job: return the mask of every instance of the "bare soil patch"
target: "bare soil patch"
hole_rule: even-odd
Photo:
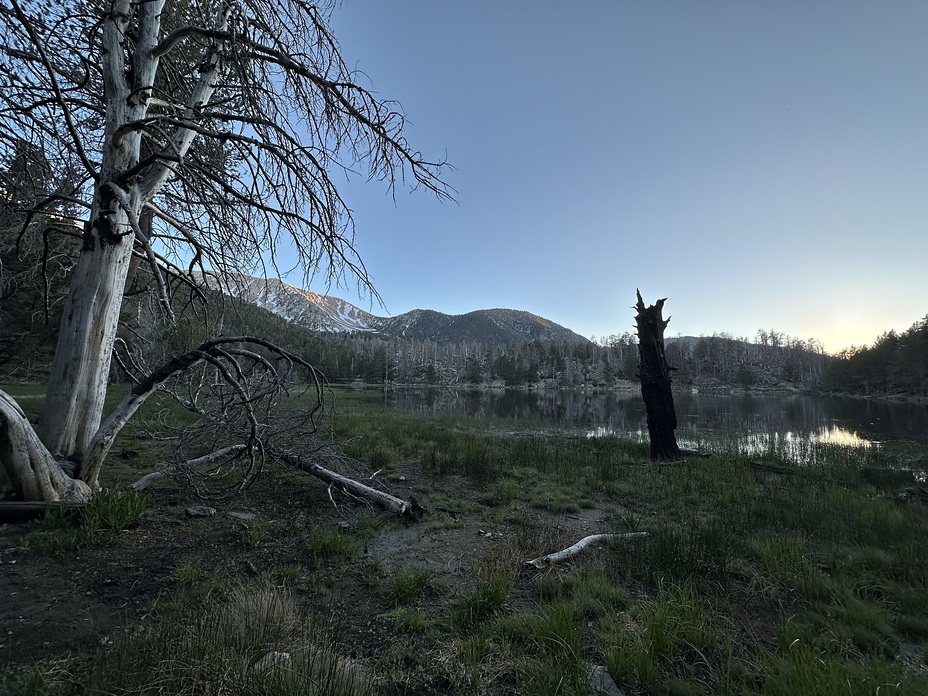
[[[471,581],[474,567],[486,558],[502,558],[518,567],[529,558],[561,548],[587,534],[605,530],[606,520],[599,508],[558,516],[516,502],[496,509],[480,503],[481,491],[464,478],[446,477],[434,483],[438,504],[430,504],[428,476],[412,465],[394,474],[390,492],[401,497],[420,496],[433,513],[420,522],[409,524],[350,500],[336,497],[334,507],[325,487],[313,478],[269,475],[243,497],[211,504],[217,513],[204,519],[187,516],[186,507],[202,503],[180,485],[169,482],[147,493],[149,510],[137,526],[108,538],[104,544],[74,552],[52,552],[23,543],[32,524],[0,524],[0,669],[67,655],[88,655],[109,643],[117,633],[145,620],[155,601],[176,589],[175,568],[190,562],[220,578],[248,580],[287,566],[300,566],[299,577],[290,585],[295,593],[335,624],[346,656],[375,661],[397,649],[397,641],[424,640],[423,636],[399,631],[396,624],[381,617],[390,606],[371,579],[372,572],[387,577],[408,568],[426,568],[436,580],[449,588],[448,597]],[[356,558],[315,559],[307,546],[307,532],[311,526],[337,527],[357,536],[363,548]],[[243,532],[256,524],[264,531],[256,548],[247,548],[242,541]],[[513,589],[515,604],[536,571],[525,569]],[[415,675],[419,667],[406,644],[400,666]],[[229,512],[252,512],[256,519],[246,522],[228,517]],[[425,694],[441,685],[419,685]],[[423,646],[422,660],[433,646]]]

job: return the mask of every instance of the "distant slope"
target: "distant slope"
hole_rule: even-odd
[[[476,310],[462,315],[448,315],[430,310],[416,310],[390,318],[378,318],[374,324],[380,333],[391,336],[440,342],[478,341],[484,343],[500,343],[537,340],[544,341],[564,341],[572,343],[586,343],[587,339],[560,325],[525,311],[506,309]]]
[[[227,275],[220,278],[208,277],[207,285],[229,295],[252,303],[304,328],[324,332],[375,333],[384,337],[443,342],[472,341],[497,344],[530,341],[565,341],[571,343],[588,343],[587,339],[560,325],[525,311],[506,309],[480,310],[461,315],[448,315],[432,310],[418,309],[393,317],[378,317],[336,297],[325,296],[289,285],[279,280]]]
[[[221,277],[207,276],[207,287],[221,290],[224,294],[252,303],[301,327],[321,332],[370,332],[375,330],[370,324],[378,318],[339,298],[325,296],[289,285],[277,279],[261,279],[248,276],[227,274]]]

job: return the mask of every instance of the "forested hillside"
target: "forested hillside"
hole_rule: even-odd
[[[901,334],[891,331],[884,333],[869,347],[853,347],[840,352],[823,376],[822,386],[830,391],[868,396],[928,396],[928,314]]]
[[[768,388],[777,387],[814,389],[832,358],[824,352],[822,344],[814,339],[804,340],[773,330],[759,330],[753,342],[746,338],[735,338],[727,334],[717,334],[709,337],[668,339],[666,350],[668,362],[678,369],[674,377],[676,381],[697,386],[724,385],[745,388]]]
[[[54,171],[41,149],[19,140],[13,152],[0,161],[0,374],[25,374],[50,364],[60,321],[62,300],[66,291],[66,282],[72,270],[77,252],[79,234],[73,220],[76,214],[71,205],[60,202],[46,206],[42,213],[30,212],[38,203],[68,188],[69,171]]]
[[[179,327],[158,324],[144,308],[146,300],[137,299],[130,303],[133,309],[125,313],[129,333],[144,333],[150,348],[165,342],[192,341],[189,331],[200,332],[204,339],[208,330],[229,335],[253,335],[268,339],[312,362],[333,382],[457,385],[537,386],[615,388],[636,380],[638,364],[637,339],[630,333],[582,343],[569,340],[510,342],[412,340],[386,337],[372,333],[322,333],[306,330],[252,304],[214,295],[202,317]],[[816,341],[802,341],[774,331],[760,331],[755,342],[725,336],[667,339],[667,354],[677,385],[705,388],[769,388],[812,389],[831,359]]]
[[[456,341],[391,338],[372,333],[322,333],[304,329],[252,304],[213,293],[193,302],[186,292],[178,291],[175,295],[177,303],[189,302],[200,309],[181,315],[178,325],[169,324],[157,311],[155,293],[141,293],[127,299],[122,324],[123,346],[134,345],[132,357],[121,347],[125,360],[134,360],[149,369],[212,335],[253,335],[272,341],[314,363],[330,381],[398,384],[536,386],[616,388],[637,380],[638,357],[636,337],[631,332],[584,343],[568,340],[514,342]],[[814,389],[831,361],[817,342],[799,340],[774,331],[759,331],[754,341],[723,335],[667,338],[667,355],[677,386],[706,389]],[[14,336],[24,334],[32,325],[21,316],[4,328],[2,372],[23,374],[26,363],[13,357],[19,354]],[[44,368],[40,359],[28,364],[34,373]],[[125,380],[125,372],[117,365],[112,376]]]

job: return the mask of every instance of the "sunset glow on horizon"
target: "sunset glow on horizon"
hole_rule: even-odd
[[[515,0],[510,2],[434,3],[423,0],[353,0],[334,9],[333,26],[345,59],[381,98],[398,99],[409,121],[408,141],[428,158],[451,162],[446,181],[456,190],[456,203],[441,204],[422,191],[390,195],[385,185],[347,173],[342,192],[355,217],[357,247],[390,316],[422,307],[453,315],[497,306],[533,312],[589,338],[631,331],[636,287],[648,303],[668,297],[669,335],[709,335],[722,332],[752,340],[760,327],[823,343],[828,352],[871,343],[886,330],[904,331],[927,313],[928,203],[928,92],[924,84],[928,3],[912,0],[885,5],[832,0],[818,3],[623,3],[601,0],[572,4]],[[370,300],[343,288],[314,288],[370,309]]]

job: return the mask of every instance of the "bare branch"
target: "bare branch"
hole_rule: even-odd
[[[214,29],[208,29],[197,26],[186,26],[175,30],[163,39],[151,51],[152,56],[159,58],[163,56],[173,49],[180,41],[190,36],[196,36],[209,39],[222,40],[227,40],[232,37],[228,32],[218,31]]]
[[[204,464],[210,463],[233,454],[239,454],[248,447],[244,444],[237,444],[214,451],[206,455],[188,460],[161,470],[147,474],[130,485],[133,490],[141,491],[160,479],[172,476],[180,472],[195,470]]]
[[[322,377],[318,370],[301,358],[264,339],[250,336],[212,338],[189,352],[176,356],[138,382],[114,410],[92,438],[81,465],[80,478],[91,485],[95,485],[102,464],[117,435],[129,420],[160,386],[168,380],[202,362],[210,364],[235,393],[235,403],[241,410],[248,424],[244,435],[250,443],[250,449],[263,450],[260,443],[262,428],[255,415],[254,403],[280,390],[282,386],[273,365],[265,358],[253,352],[235,348],[235,344],[249,344],[262,347],[289,363],[305,369],[317,393],[317,403],[307,412],[310,422],[321,408]],[[247,381],[253,369],[246,367],[239,358],[246,358],[264,369],[263,374],[267,379],[268,390],[251,394]],[[190,407],[196,408],[194,401]]]
[[[273,450],[271,454],[280,460],[316,477],[346,493],[376,503],[381,507],[402,517],[417,521],[426,510],[413,498],[405,501],[334,472],[294,454],[284,451]]]
[[[37,34],[33,21],[24,13],[18,0],[10,0],[15,15],[24,30],[28,35],[45,70],[49,85],[54,97],[62,112],[70,138],[70,143],[86,168],[88,174],[95,175],[96,168],[88,156],[83,146],[83,140],[78,133],[68,101],[64,99],[58,77],[58,71],[52,67],[49,57],[42,40]]]

